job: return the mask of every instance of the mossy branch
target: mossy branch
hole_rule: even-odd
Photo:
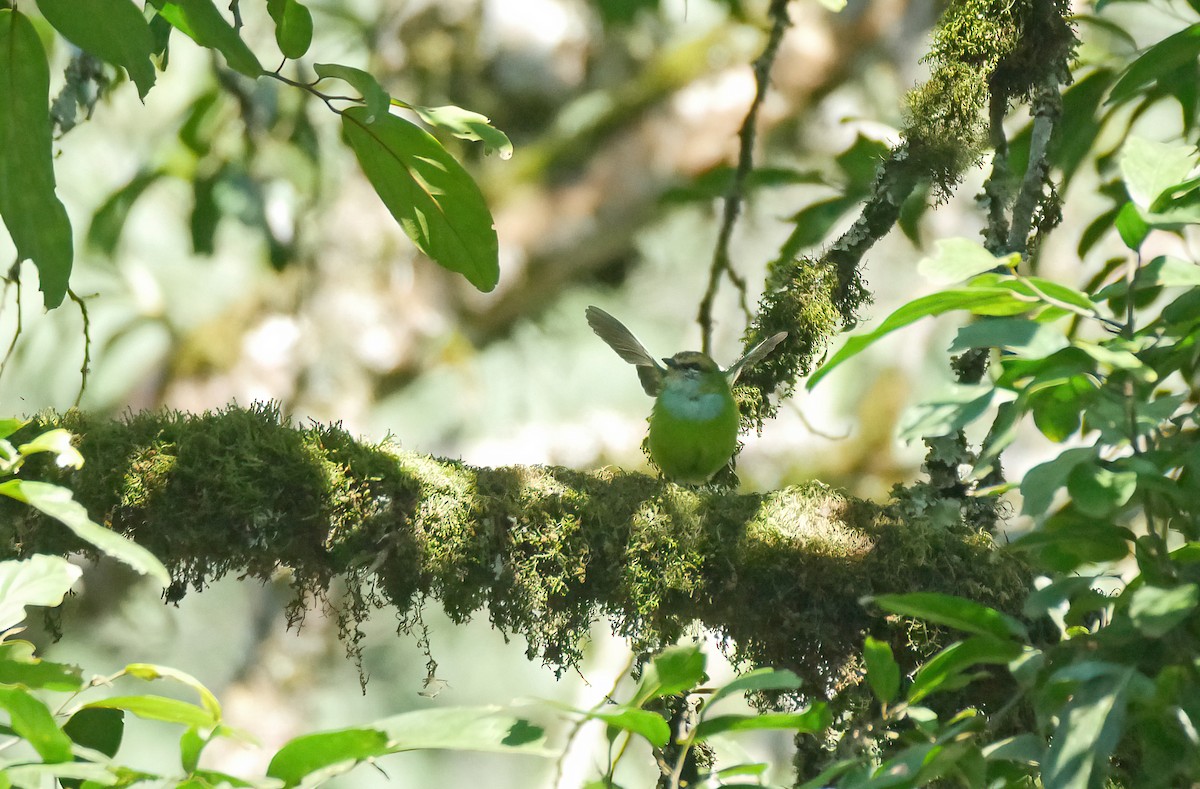
[[[1020,564],[979,531],[962,528],[954,518],[897,517],[896,512],[813,483],[764,494],[693,491],[640,474],[608,469],[586,473],[555,467],[479,468],[356,440],[336,425],[292,426],[271,406],[199,414],[141,413],[116,422],[76,412],[42,417],[30,430],[60,425],[75,433],[87,464],[81,470],[59,469],[47,461],[22,473],[69,486],[95,519],[136,539],[165,562],[175,579],[167,598],[174,601],[230,572],[265,580],[286,566],[296,591],[295,614],[314,596],[327,600],[335,577],[349,590],[340,607],[343,629],[354,645],[358,625],[377,607],[396,605],[402,622],[415,623],[425,598],[437,598],[454,621],[464,621],[485,608],[496,628],[526,637],[529,654],[562,669],[578,661],[590,626],[599,616],[611,616],[616,630],[644,650],[675,641],[698,621],[724,635],[740,659],[796,669],[810,681],[809,688],[832,688],[843,683],[865,632],[889,639],[902,654],[928,648],[928,639],[863,607],[862,595],[923,589],[959,593],[1013,611],[1028,579]],[[66,529],[13,501],[3,503],[4,555],[69,554],[84,548]]]

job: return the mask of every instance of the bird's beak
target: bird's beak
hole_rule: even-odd
[[[676,367],[676,365],[673,358],[667,357],[663,357],[662,360],[667,367],[672,369]]]

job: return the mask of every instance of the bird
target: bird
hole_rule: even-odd
[[[678,483],[697,486],[707,484],[715,474],[728,464],[737,447],[740,417],[732,389],[741,373],[765,357],[786,338],[787,332],[780,332],[760,342],[723,371],[709,355],[696,351],[683,351],[658,362],[619,320],[598,307],[589,306],[584,313],[592,330],[626,362],[635,365],[643,390],[656,400],[649,418],[647,444],[650,457],[666,477]]]

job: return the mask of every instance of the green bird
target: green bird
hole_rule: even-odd
[[[787,336],[785,331],[761,341],[724,371],[707,355],[696,351],[684,351],[662,360],[665,366],[659,364],[629,330],[613,316],[594,306],[589,306],[585,313],[592,330],[625,361],[635,366],[644,391],[656,399],[649,421],[648,446],[651,458],[667,477],[679,483],[702,485],[728,463],[736,449],[740,415],[731,390],[742,371],[761,360]]]

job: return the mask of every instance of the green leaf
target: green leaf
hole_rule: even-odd
[[[164,587],[170,584],[170,577],[165,567],[149,551],[125,537],[90,520],[84,507],[74,500],[71,491],[59,486],[41,482],[13,479],[0,484],[0,495],[5,495],[28,504],[43,513],[58,520],[70,529],[81,539],[93,545],[106,554],[126,564],[138,572],[150,576]]]
[[[366,117],[363,122],[369,125],[388,114],[391,100],[389,95],[372,75],[365,71],[355,68],[338,64],[325,64],[319,63],[314,65],[314,71],[321,79],[334,78],[343,80],[359,91],[362,101],[366,107]]]
[[[1146,222],[1137,206],[1131,202],[1127,202],[1119,211],[1114,223],[1117,230],[1123,242],[1131,250],[1136,252],[1148,236],[1151,229],[1150,225]]]
[[[153,681],[161,679],[173,680],[190,688],[197,693],[202,706],[214,720],[220,720],[222,716],[221,707],[215,695],[202,683],[192,675],[175,668],[147,663],[130,663],[122,670],[129,676],[146,681]]]
[[[484,142],[486,152],[496,151],[501,159],[509,159],[513,154],[513,145],[505,133],[492,126],[489,118],[481,114],[452,105],[433,107],[426,107],[406,104],[402,102],[393,102],[410,108],[427,124],[446,129],[459,138],[467,140]]]
[[[0,707],[9,713],[11,729],[29,743],[45,761],[54,763],[70,761],[73,757],[71,750],[71,741],[58,726],[48,708],[40,701],[24,689],[0,686]]]
[[[602,720],[609,726],[639,735],[646,739],[652,746],[660,748],[666,745],[670,738],[670,728],[666,720],[660,715],[654,712],[624,705],[603,705],[594,709],[586,711],[578,710],[588,719]]]
[[[864,646],[864,660],[866,667],[866,677],[876,698],[885,703],[891,702],[899,694],[900,672],[898,663],[894,659],[891,647],[884,642],[867,635]]]
[[[310,11],[297,0],[268,0],[267,4],[268,12],[275,24],[275,37],[281,52],[288,59],[298,59],[305,55],[311,44],[313,33],[313,23]]]
[[[1042,766],[1042,779],[1045,789],[1087,789],[1104,785],[1108,759],[1123,732],[1129,685],[1134,675],[1133,668],[1116,668],[1083,683],[1057,712],[1058,723]]]
[[[962,282],[980,274],[998,269],[1014,270],[1020,260],[1020,255],[1016,253],[998,257],[987,251],[979,242],[964,238],[953,238],[936,241],[934,245],[935,251],[933,255],[918,262],[917,271],[923,276],[939,284],[946,285]]]
[[[288,787],[295,786],[306,776],[320,769],[343,762],[358,762],[389,753],[389,739],[384,732],[369,728],[351,728],[342,730],[306,735],[289,740],[273,757],[267,769],[267,776],[283,780]]]
[[[65,692],[77,691],[84,686],[80,668],[76,666],[46,661],[35,656],[35,649],[32,643],[22,640],[10,640],[0,643],[0,683],[25,687]]]
[[[1149,48],[1127,67],[1110,93],[1107,103],[1112,104],[1123,102],[1139,94],[1144,86],[1170,73],[1179,67],[1195,60],[1200,54],[1200,26],[1195,24],[1158,42]]]
[[[1070,572],[1082,564],[1117,561],[1127,557],[1134,536],[1128,529],[1110,524],[1100,523],[1081,515],[1066,518],[1060,526],[1054,518],[1047,522],[1047,527],[1029,533],[1010,545],[1011,550],[1037,553],[1039,560],[1049,567],[1060,572]]]
[[[57,606],[82,573],[80,568],[59,557],[36,554],[27,559],[0,562],[0,634],[19,623],[25,618],[24,608],[29,605],[48,606]]]
[[[256,56],[240,37],[237,31],[222,15],[212,0],[163,0],[159,10],[160,14],[175,27],[202,46],[219,51],[232,69],[248,77],[258,78],[264,71]]]
[[[463,275],[479,290],[489,292],[495,287],[499,276],[498,243],[492,217],[481,192],[470,176],[430,134],[400,118],[385,113],[370,122],[368,109],[353,106],[343,113],[343,128],[347,139],[368,179],[397,222],[423,253],[443,267]]]
[[[140,96],[143,100],[155,82],[156,74],[151,58],[153,41],[147,21],[136,5],[126,0],[37,0],[38,8],[49,23],[71,43],[102,60],[125,69],[137,87]]]
[[[1026,473],[1021,482],[1020,491],[1023,498],[1022,514],[1038,516],[1047,513],[1052,503],[1054,494],[1067,483],[1068,476],[1075,467],[1081,464],[1091,462],[1097,457],[1097,451],[1092,447],[1066,449],[1052,460],[1035,466]]]
[[[805,711],[797,713],[770,713],[739,715],[735,714],[718,716],[703,719],[697,724],[694,736],[697,741],[703,741],[721,733],[732,731],[767,730],[789,730],[806,734],[820,732],[832,725],[832,714],[825,703],[817,702]]]
[[[0,439],[6,439],[18,430],[31,422],[27,419],[20,419],[10,418],[8,419],[0,419]]]
[[[111,257],[114,253],[132,207],[148,187],[163,177],[162,171],[155,170],[136,174],[128,183],[114,191],[94,213],[87,234],[87,241],[89,246],[107,256]]]
[[[1045,357],[1068,346],[1069,342],[1063,331],[1046,324],[1024,318],[1011,317],[985,318],[960,328],[947,352],[954,354],[973,348],[999,348],[1027,357]]]
[[[1083,514],[1099,518],[1103,518],[1115,512],[1128,503],[1137,489],[1137,474],[1133,471],[1112,470],[1093,461],[1079,464],[1072,468],[1067,477],[1067,489],[1072,498],[1074,506]]]
[[[1119,161],[1125,185],[1131,199],[1139,208],[1150,211],[1151,206],[1165,191],[1187,179],[1196,165],[1194,146],[1174,143],[1159,143],[1131,135],[1124,144]]]
[[[1192,582],[1169,588],[1147,585],[1134,589],[1129,604],[1129,614],[1134,626],[1148,638],[1160,638],[1188,618],[1200,603],[1200,586]]]
[[[124,712],[120,710],[89,708],[75,712],[64,725],[63,730],[75,744],[112,758],[119,749],[123,737],[124,727]],[[84,780],[77,778],[67,778],[63,777],[59,779],[64,789],[81,789]],[[76,754],[75,761],[82,761],[80,756]]]
[[[1046,586],[1030,593],[1023,607],[1023,613],[1026,617],[1035,618],[1045,615],[1053,609],[1065,603],[1075,596],[1091,588],[1097,576],[1067,576],[1056,579]]]
[[[887,611],[986,636],[993,636],[1000,639],[1028,637],[1024,626],[1014,618],[994,609],[976,602],[955,596],[930,592],[917,592],[905,594],[882,595],[868,599]]]
[[[66,211],[55,192],[49,100],[49,74],[46,55],[36,30],[27,17],[11,9],[0,9],[0,114],[0,215],[17,250],[17,258],[32,260],[37,268],[46,309],[59,306],[66,294],[73,258],[72,231]]]
[[[180,760],[183,770],[188,773],[194,772],[197,768],[200,756],[207,743],[207,739],[201,735],[197,728],[187,728],[180,738]]]
[[[885,319],[874,331],[849,338],[843,347],[809,377],[805,387],[811,390],[824,377],[840,364],[858,354],[883,337],[922,318],[939,315],[958,310],[965,310],[992,315],[1013,315],[1029,311],[1034,306],[1015,297],[1011,289],[998,287],[969,287],[943,291],[916,299],[900,307]]]
[[[1006,664],[1022,655],[1026,647],[1011,640],[995,638],[991,636],[976,636],[951,645],[941,651],[918,669],[908,690],[907,699],[910,703],[917,703],[932,693],[955,690],[965,686],[977,677],[973,674],[964,674],[968,669],[981,664]]]
[[[764,667],[749,672],[718,688],[705,702],[703,709],[707,710],[719,701],[732,694],[751,691],[786,690],[797,690],[803,682],[792,670]]]
[[[947,396],[923,402],[907,410],[902,417],[898,426],[898,438],[907,441],[921,438],[943,436],[952,434],[983,416],[997,398],[1012,397],[1008,392],[1003,392],[987,385],[974,386],[956,385],[953,391]]]
[[[149,695],[132,695],[115,697],[90,702],[84,705],[83,709],[102,709],[123,710],[143,719],[173,723],[201,729],[212,729],[218,724],[218,720],[202,707],[176,699]]]
[[[667,648],[653,657],[650,665],[646,667],[634,697],[633,706],[640,707],[650,700],[679,693],[692,689],[708,678],[705,672],[706,657],[701,649],[696,644],[683,644]]]
[[[983,756],[987,759],[993,761],[1014,761],[1029,764],[1039,764],[1043,758],[1045,747],[1043,740],[1039,737],[1033,734],[1026,733],[1003,739],[985,746],[982,750]]]

